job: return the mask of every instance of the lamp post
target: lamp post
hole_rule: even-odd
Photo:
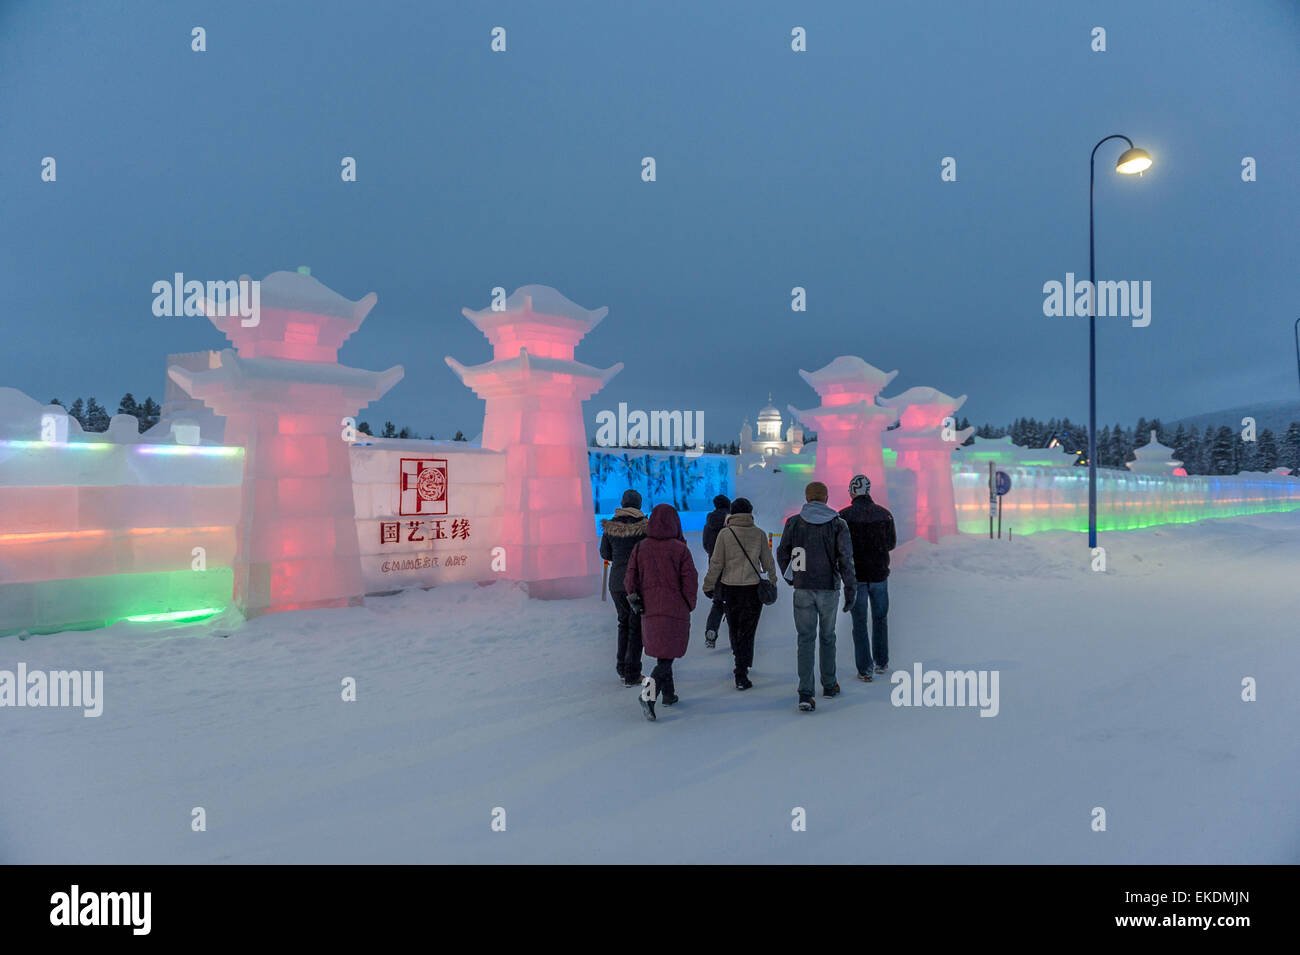
[[[1297,352],[1297,365],[1298,377],[1300,377],[1300,318],[1297,318],[1295,325],[1296,348]]]
[[[1143,150],[1135,147],[1131,139],[1121,134],[1112,134],[1102,139],[1093,147],[1090,159],[1089,236],[1089,282],[1091,306],[1089,310],[1089,442],[1088,458],[1089,476],[1089,514],[1088,529],[1090,549],[1097,546],[1096,481],[1096,321],[1097,299],[1095,273],[1094,215],[1093,210],[1095,190],[1095,158],[1098,147],[1112,139],[1123,139],[1129,147],[1120,157],[1116,164],[1116,171],[1122,174],[1139,174],[1152,165],[1151,157]]]

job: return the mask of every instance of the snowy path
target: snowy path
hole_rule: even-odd
[[[793,631],[788,587],[760,623],[753,690],[738,694],[731,685],[729,652],[702,648],[703,609],[697,611],[692,650],[677,666],[681,704],[648,725],[632,691],[614,682],[612,608],[598,601],[530,602],[506,587],[456,587],[371,600],[365,608],[262,617],[219,639],[215,622],[160,634],[129,624],[95,632],[0,640],[0,669],[104,669],[106,702],[98,720],[57,709],[0,709],[0,862],[991,862],[1300,863],[1300,693],[1300,512],[1108,534],[1109,574],[1093,574],[1080,536],[1051,533],[999,543],[970,537],[911,547],[891,578],[891,668],[999,669],[1000,715],[981,719],[976,708],[894,708],[888,682],[854,681],[849,618],[840,616],[839,667],[844,694],[807,716],[795,712]],[[340,702],[340,679],[357,678],[359,702]],[[1259,702],[1240,701],[1242,677],[1258,679]],[[189,831],[193,806],[207,809],[208,832]],[[1107,809],[1108,832],[1090,831],[1092,807]],[[807,832],[791,831],[791,808],[807,809]],[[507,832],[489,829],[496,805],[507,809]]]

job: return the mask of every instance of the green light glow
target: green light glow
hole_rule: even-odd
[[[219,613],[226,608],[208,607],[193,610],[134,615],[122,618],[127,621],[141,623],[148,622],[195,621],[211,617]]]
[[[0,583],[0,636],[25,631],[36,634],[101,628],[123,620],[183,620],[216,614],[229,603],[233,589],[232,568],[210,566],[202,573],[188,570],[108,575],[29,582]]]

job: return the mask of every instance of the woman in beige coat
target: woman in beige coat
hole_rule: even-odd
[[[735,682],[738,690],[749,689],[752,685],[747,671],[752,666],[755,635],[763,604],[757,593],[761,570],[768,580],[776,581],[776,569],[766,532],[754,524],[751,502],[744,498],[737,498],[732,504],[723,529],[718,533],[703,584],[705,597],[712,599],[716,588],[725,603],[728,626],[735,665]]]

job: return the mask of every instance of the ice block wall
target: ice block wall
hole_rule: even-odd
[[[643,510],[647,515],[656,503],[669,503],[681,512],[712,511],[712,499],[719,494],[734,498],[734,476],[736,456],[720,454],[701,454],[693,456],[673,451],[639,451],[621,448],[591,448],[588,453],[594,512],[607,516],[618,507],[624,491],[631,488],[642,494]]]
[[[372,438],[351,447],[355,522],[362,575],[367,594],[385,593],[413,587],[430,587],[458,581],[490,581],[502,576],[501,554],[506,457],[502,452],[470,447],[464,443]]]
[[[39,413],[17,423],[10,417],[0,436],[0,635],[98,627],[124,619],[193,618],[221,611],[232,601],[232,570],[244,456],[242,448],[139,441],[134,420],[118,415],[109,434],[82,434],[75,421],[64,417],[62,434],[42,441]],[[47,410],[47,424],[62,416],[56,407]]]
[[[1226,476],[1159,476],[1099,468],[1097,479],[1098,529],[1102,531],[1127,530],[1168,523],[1188,523],[1204,519],[1300,509],[1300,479],[1283,475],[1254,473]],[[1003,499],[1002,522],[1018,535],[1047,530],[1087,530],[1088,484],[1086,468],[1000,466],[1012,479],[1012,489]],[[974,533],[988,533],[988,465],[954,464],[953,475],[959,531]]]

